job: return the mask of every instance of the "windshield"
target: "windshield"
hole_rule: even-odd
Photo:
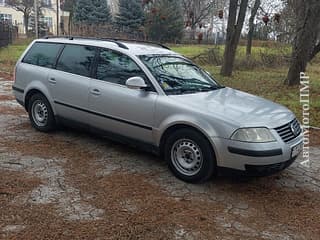
[[[142,61],[148,68],[154,76],[166,94],[183,94],[201,92],[208,91],[212,91],[223,87],[214,80],[204,71],[184,58],[176,56],[152,55],[144,55],[139,57]]]

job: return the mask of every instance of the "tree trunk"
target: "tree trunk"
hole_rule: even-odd
[[[311,61],[320,51],[320,43],[318,43],[314,48],[310,56],[309,61]]]
[[[308,62],[308,58],[307,57],[302,55],[303,54],[294,54],[297,56],[293,57],[292,62],[289,69],[287,77],[287,81],[288,85],[298,85],[300,82],[300,73],[306,71],[306,67]],[[307,47],[304,48],[305,49],[300,49],[306,51],[307,51]],[[303,45],[301,46],[303,47]]]
[[[297,5],[298,18],[297,31],[292,53],[292,58],[291,63],[286,80],[288,85],[298,85],[300,82],[300,73],[306,71],[306,68],[311,56],[313,55],[316,49],[316,44],[318,33],[318,25],[320,20],[320,16],[318,12],[320,11],[320,4],[315,0],[311,1],[305,1],[304,3]]]
[[[28,15],[25,11],[23,18],[24,16],[24,23],[25,33],[28,38],[28,32],[29,18],[29,13]]]
[[[72,34],[72,29],[73,15],[73,11],[72,11],[68,13],[70,14],[69,15],[68,30],[68,35],[71,36]]]
[[[221,75],[226,76],[231,76],[232,74],[237,47],[238,45],[242,29],[246,13],[247,6],[248,4],[248,0],[241,0],[237,23],[236,24],[237,12],[237,0],[230,0],[229,11],[228,23],[226,41],[223,63],[221,70]]]
[[[261,2],[260,0],[256,0],[253,7],[251,11],[251,15],[249,19],[249,28],[247,44],[246,51],[246,55],[249,56],[251,55],[252,44],[254,29],[255,29],[254,22],[255,17],[257,13],[259,6],[260,8]]]

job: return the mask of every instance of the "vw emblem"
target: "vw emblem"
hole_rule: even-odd
[[[291,123],[290,127],[292,132],[294,135],[295,136],[297,136],[299,132],[299,125],[295,127],[294,124],[295,123]]]

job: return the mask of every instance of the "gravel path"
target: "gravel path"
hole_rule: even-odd
[[[12,81],[0,81],[0,239],[227,239],[268,239],[272,240],[309,239],[320,239],[320,147],[312,147],[310,151],[311,166],[307,167],[300,165],[300,158],[290,167],[281,173],[269,177],[248,179],[240,178],[220,177],[202,185],[195,185],[184,183],[173,177],[162,160],[152,155],[82,132],[65,129],[49,134],[40,133],[31,128],[26,112],[15,102],[11,92]]]

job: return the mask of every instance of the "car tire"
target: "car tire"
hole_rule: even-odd
[[[165,143],[164,150],[164,157],[168,164],[170,169],[176,177],[184,181],[192,183],[197,183],[204,182],[208,180],[216,174],[217,165],[215,155],[211,145],[209,141],[200,133],[192,129],[183,128],[185,129],[180,129],[172,133],[167,139]]]
[[[29,101],[28,110],[29,118],[31,122],[31,125],[37,130],[43,132],[49,132],[55,129],[56,125],[56,124],[53,112],[51,106],[49,102],[45,96],[39,93],[32,95]]]

